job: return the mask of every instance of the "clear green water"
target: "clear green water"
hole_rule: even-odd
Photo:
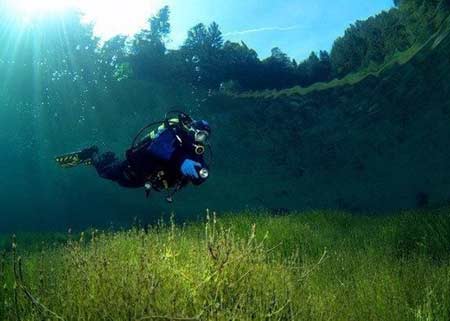
[[[78,14],[70,13],[38,19],[27,26],[3,10],[0,25],[0,135],[1,155],[0,232],[82,229],[89,227],[128,226],[136,219],[147,224],[174,212],[180,221],[200,218],[206,208],[222,211],[239,211],[245,209],[265,209],[277,214],[292,210],[335,208],[356,212],[388,212],[400,209],[447,205],[450,193],[448,167],[449,110],[448,63],[445,57],[448,47],[448,9],[445,4],[428,3],[421,7],[407,0],[401,8],[392,10],[349,29],[350,36],[371,28],[386,31],[383,22],[391,21],[399,31],[379,37],[385,48],[374,46],[373,34],[360,35],[371,46],[345,78],[337,66],[346,50],[357,52],[349,37],[340,39],[330,53],[321,52],[300,63],[294,62],[280,50],[274,50],[270,59],[258,59],[255,52],[244,44],[225,42],[216,24],[196,26],[180,50],[167,50],[165,42],[169,34],[165,23],[154,24],[154,30],[140,35],[140,42],[125,42],[120,36],[102,46],[89,27],[80,23]],[[104,151],[111,150],[122,156],[138,130],[147,123],[160,119],[175,105],[197,117],[208,119],[213,127],[214,158],[210,182],[199,188],[190,187],[176,196],[175,203],[169,206],[159,194],[147,200],[142,190],[127,190],[99,178],[92,168],[82,167],[64,171],[54,163],[54,156],[96,144]],[[302,88],[314,82],[330,80],[335,77],[339,79]],[[427,21],[414,19],[420,12]],[[163,14],[152,21],[164,22]],[[268,88],[284,89],[280,91],[263,91]]]

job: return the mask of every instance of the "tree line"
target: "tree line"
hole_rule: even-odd
[[[186,39],[179,49],[167,49],[171,30],[170,19],[170,8],[166,6],[148,20],[148,27],[130,39],[123,36],[116,36],[102,45],[92,33],[92,26],[83,25],[78,14],[67,14],[65,24],[61,25],[61,17],[37,21],[26,35],[14,40],[14,33],[9,25],[10,17],[2,17],[0,23],[2,30],[2,43],[16,42],[14,56],[8,57],[14,52],[5,48],[0,58],[0,63],[15,60],[23,60],[23,64],[16,64],[16,75],[18,67],[32,71],[45,70],[53,75],[44,79],[49,82],[62,77],[87,80],[94,84],[115,79],[131,78],[176,86],[182,84],[211,89],[227,86],[235,90],[255,90],[288,88],[294,86],[306,87],[318,82],[324,82],[368,69],[375,69],[395,55],[423,41],[438,29],[450,11],[448,0],[394,0],[396,7],[363,21],[354,22],[334,43],[330,52],[325,50],[311,53],[306,60],[298,62],[291,58],[279,48],[273,48],[270,57],[263,59],[244,42],[233,42],[225,40],[218,24],[214,22],[208,25],[200,23],[189,30]],[[36,57],[40,58],[40,65],[35,65]],[[65,73],[60,75],[62,69]]]
[[[358,21],[350,26],[342,37],[335,40],[330,53],[326,51],[312,52],[306,60],[299,62],[291,58],[279,48],[273,48],[270,57],[261,60],[255,51],[242,42],[225,41],[218,25],[214,21],[211,25],[199,24],[190,29],[183,45],[178,50],[168,50],[165,45],[170,33],[170,8],[165,7],[149,20],[149,28],[138,33],[129,47],[125,46],[126,38],[117,37],[108,42],[105,46],[117,49],[116,55],[132,74],[137,79],[167,82],[184,80],[190,83],[214,89],[226,82],[232,82],[233,89],[242,90],[279,89],[295,86],[305,87],[318,82],[325,82],[367,69],[375,69],[395,55],[423,41],[439,28],[440,23],[449,14],[449,6],[447,0],[394,0],[396,7],[363,21]]]
[[[329,81],[332,77],[332,63],[328,51],[312,52],[308,59],[299,63],[290,57],[279,48],[272,48],[271,56],[263,60],[259,59],[258,54],[244,42],[237,42],[225,41],[218,24],[214,22],[208,25],[202,23],[198,24],[188,31],[188,35],[182,46],[176,50],[168,50],[165,45],[170,33],[170,9],[166,6],[156,15],[149,20],[149,28],[138,33],[128,46],[126,37],[118,36],[105,43],[105,48],[119,58],[120,63],[126,66],[125,70],[132,71],[132,76],[138,79],[162,82],[185,81],[191,84],[211,88],[218,88],[221,84],[232,82],[234,89],[253,90],[272,88],[280,89],[299,85],[305,87],[317,82]]]

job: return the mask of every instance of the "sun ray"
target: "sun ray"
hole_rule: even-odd
[[[12,8],[18,10],[22,12],[26,12],[31,14],[34,13],[39,13],[51,11],[57,11],[66,9],[72,5],[71,1],[67,0],[38,0],[40,1],[32,0],[7,0],[8,5]]]
[[[90,0],[4,0],[9,8],[16,12],[21,18],[23,24],[29,24],[35,19],[50,14],[58,14],[71,9],[79,11],[83,13],[85,22],[94,23],[95,27],[94,30],[98,36],[105,38],[109,38],[119,34],[131,35],[137,32],[146,26],[148,18],[159,10],[166,2],[166,0],[132,0],[124,1]]]

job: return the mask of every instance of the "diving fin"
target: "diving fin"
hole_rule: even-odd
[[[97,154],[99,150],[97,146],[92,146],[92,147],[84,149],[81,151],[71,153],[62,155],[55,158],[56,162],[63,168],[70,168],[75,167],[79,165],[93,165],[93,157]]]

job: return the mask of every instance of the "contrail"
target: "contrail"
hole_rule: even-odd
[[[237,31],[231,32],[224,34],[224,36],[228,36],[241,35],[255,33],[271,31],[290,31],[299,29],[302,27],[299,25],[292,25],[294,26],[282,27],[264,27],[260,28]]]

